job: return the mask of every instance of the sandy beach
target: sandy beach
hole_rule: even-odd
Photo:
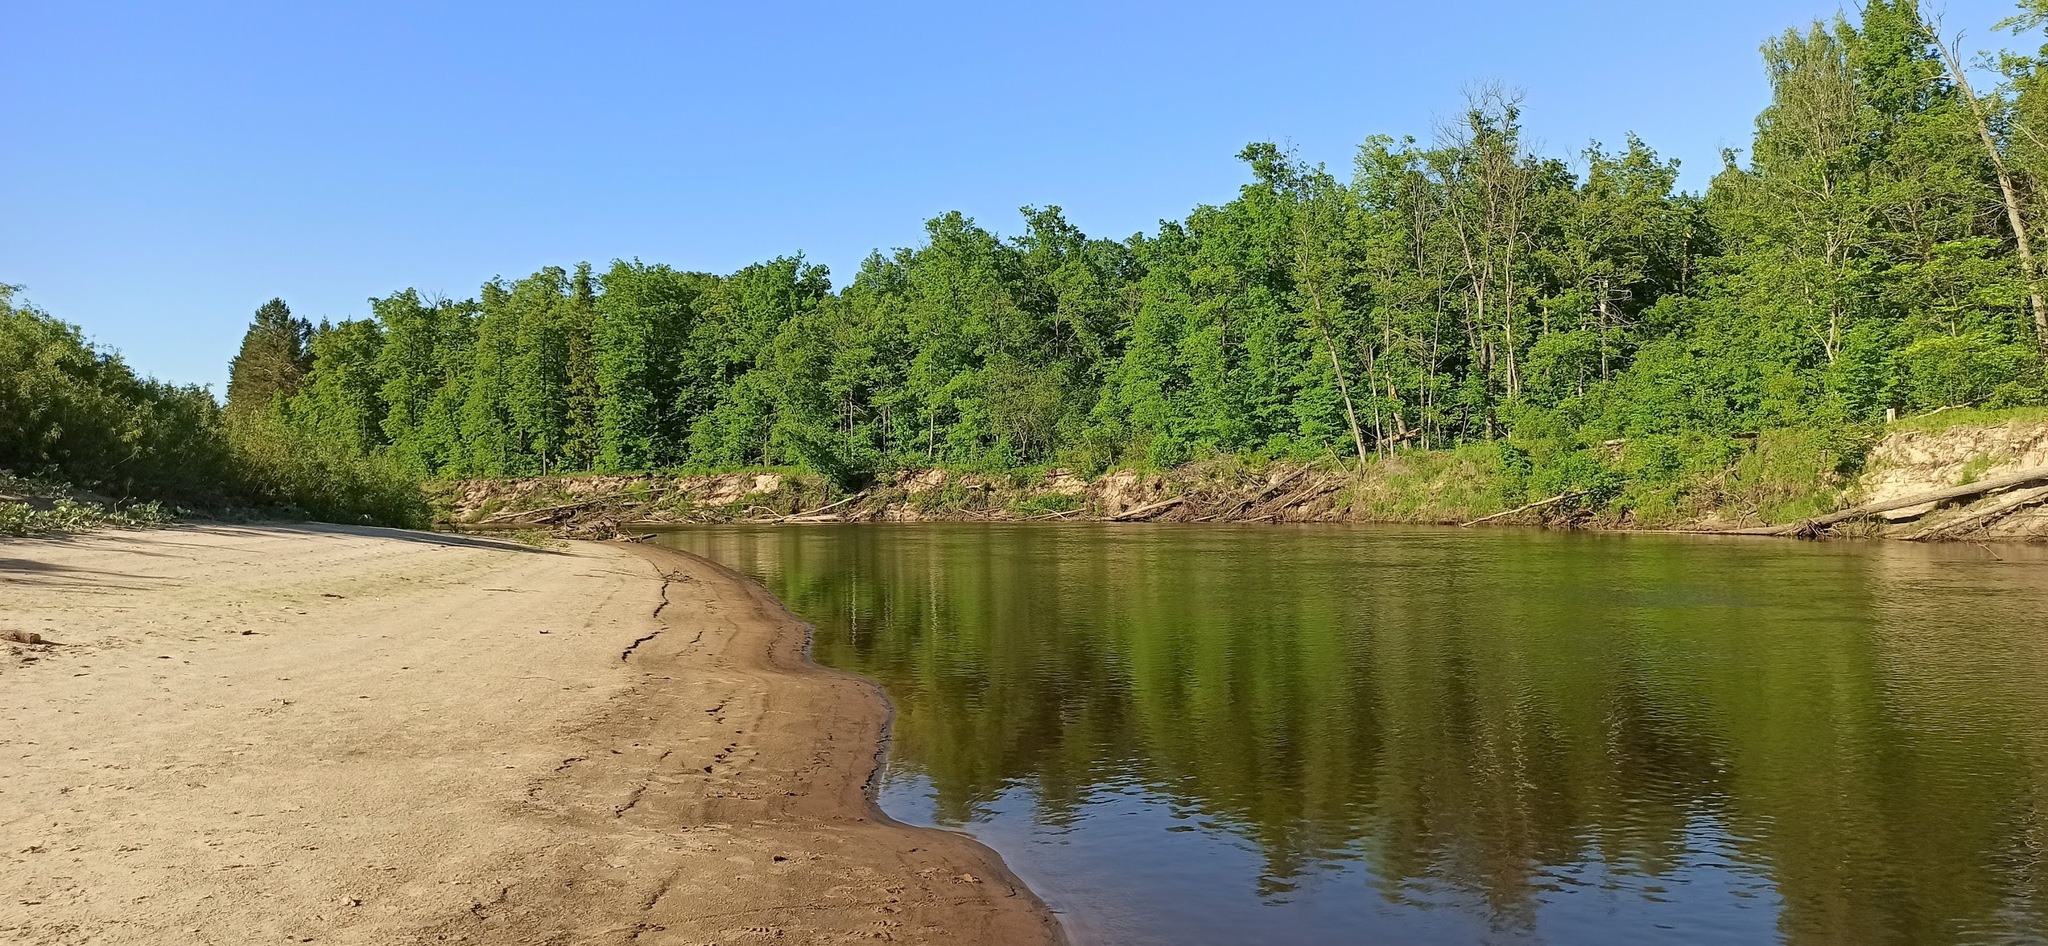
[[[887,703],[873,683],[809,663],[805,628],[756,585],[701,559],[629,543],[566,543],[550,550],[459,536],[320,526],[203,526],[0,542],[0,633],[40,634],[52,645],[0,644],[0,941],[29,944],[460,943],[1059,943],[1056,920],[983,846],[960,834],[898,825],[879,813],[867,792],[887,729]]]

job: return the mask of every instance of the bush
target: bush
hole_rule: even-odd
[[[275,506],[310,519],[349,524],[375,524],[419,528],[429,525],[432,516],[419,479],[387,455],[360,456],[280,421],[275,414],[266,414],[233,423],[229,436],[242,493],[261,504]]]
[[[119,357],[93,348],[78,329],[27,305],[14,305],[11,288],[0,286],[0,468],[57,477],[124,497],[146,497],[191,502],[202,501],[216,494],[229,466],[219,407],[203,388],[170,385],[137,377]]]
[[[335,522],[423,526],[429,521],[419,482],[380,456],[366,457],[284,422],[278,409],[229,423],[210,393],[199,387],[170,385],[137,376],[118,356],[92,347],[77,328],[14,301],[11,287],[0,286],[0,469],[61,480],[114,495],[120,500],[143,498],[197,507],[252,507],[282,511]],[[42,504],[10,503],[0,527],[13,531],[68,530],[96,525],[160,521],[168,517],[160,505],[95,504],[62,499]]]
[[[1968,334],[1957,336],[1936,336],[1920,339],[1897,353],[1899,398],[1910,411],[1969,405],[2006,406],[2037,402],[2042,398],[2040,359],[2030,344],[2000,341],[1984,335]]]

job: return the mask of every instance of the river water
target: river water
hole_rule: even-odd
[[[1058,911],[1077,942],[1129,944],[1851,944],[2048,943],[2048,553],[2029,549],[1382,528],[950,525],[712,527],[665,533],[662,540],[752,574],[816,629],[815,658],[880,680],[897,708],[881,804],[899,820],[966,830],[991,846]]]

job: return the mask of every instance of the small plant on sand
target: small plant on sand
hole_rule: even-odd
[[[1984,476],[1998,461],[1993,457],[1987,454],[1978,454],[1965,463],[1959,472],[1956,485],[1960,486],[1973,484],[1981,480]]]
[[[22,536],[78,532],[101,528],[153,528],[170,524],[176,518],[169,509],[155,501],[123,505],[79,497],[66,487],[0,472],[0,536]]]
[[[504,537],[520,545],[535,549],[553,551],[565,548],[566,543],[548,531],[541,529],[518,529],[502,533]]]

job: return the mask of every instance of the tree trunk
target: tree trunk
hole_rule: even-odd
[[[1971,109],[1975,128],[1996,175],[2009,224],[2014,233],[2023,278],[2027,285],[2037,340],[2044,357],[2048,359],[2048,300],[2044,298],[2016,186],[1991,131],[1981,103],[1974,93],[1962,68],[1956,51],[1936,36],[1935,40],[1949,73]]]
[[[1361,470],[1368,464],[1367,449],[1363,439],[1362,432],[1349,391],[1348,386],[1334,342],[1326,324],[1319,319],[1319,326],[1332,361],[1334,373],[1345,408],[1347,417],[1353,435]]]

